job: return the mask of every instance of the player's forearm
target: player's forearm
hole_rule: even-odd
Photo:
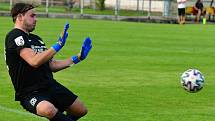
[[[67,68],[71,66],[69,65],[76,64],[73,60],[72,58],[73,57],[69,58],[65,60],[55,60],[53,59],[50,63],[50,67],[52,71],[52,72],[56,72]],[[80,62],[80,58],[81,54],[79,53],[78,52],[77,57],[78,62]]]
[[[69,58],[65,60],[52,60],[50,63],[50,67],[53,72],[56,72],[64,69],[70,67],[71,63],[72,65],[73,63],[71,59],[71,58]]]
[[[52,57],[53,59],[53,57],[56,53],[54,49],[52,48],[49,49],[41,53],[36,54],[32,60],[34,62],[34,66],[37,67],[38,67],[43,64],[50,60]]]
[[[41,53],[35,53],[32,49],[28,48],[25,48],[21,50],[20,55],[28,64],[35,68],[37,68],[51,59],[55,54],[56,53],[54,49],[53,48],[47,49],[49,50],[44,51]]]

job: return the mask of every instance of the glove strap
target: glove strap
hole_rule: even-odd
[[[71,57],[73,58],[71,58],[74,64],[75,63],[76,64],[80,62],[80,60],[79,60],[77,55],[73,56]]]
[[[63,47],[58,43],[55,44],[51,47],[57,52]]]

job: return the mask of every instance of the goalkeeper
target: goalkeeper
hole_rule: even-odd
[[[91,41],[89,37],[84,40],[80,53],[65,60],[55,60],[54,57],[55,54],[62,49],[66,42],[68,35],[69,24],[67,23],[65,24],[63,33],[58,39],[57,43],[54,44],[51,48],[47,48],[44,43],[40,37],[31,33],[35,29],[36,25],[36,15],[35,10],[33,5],[24,3],[16,3],[11,10],[11,13],[14,24],[14,28],[6,35],[5,42],[6,62],[8,69],[15,91],[15,100],[20,102],[21,105],[28,111],[34,114],[47,118],[51,121],[75,121],[87,114],[87,110],[83,103],[80,100],[77,95],[76,95],[68,89],[56,81],[53,77],[52,72],[56,72],[68,67],[72,64],[76,64],[85,59],[92,48]],[[63,112],[66,111],[66,114]]]

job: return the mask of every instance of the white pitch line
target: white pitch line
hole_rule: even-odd
[[[5,107],[1,105],[0,106],[0,110],[7,111],[5,112],[10,112],[18,114],[32,117],[40,119],[43,121],[48,121],[46,120],[44,119],[46,118],[41,118],[37,116],[36,116],[33,114],[26,112],[25,112],[18,110],[6,107]]]

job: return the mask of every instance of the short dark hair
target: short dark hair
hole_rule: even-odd
[[[18,14],[24,14],[28,11],[36,7],[31,4],[25,3],[16,3],[11,10],[11,15],[14,23],[16,19]]]

